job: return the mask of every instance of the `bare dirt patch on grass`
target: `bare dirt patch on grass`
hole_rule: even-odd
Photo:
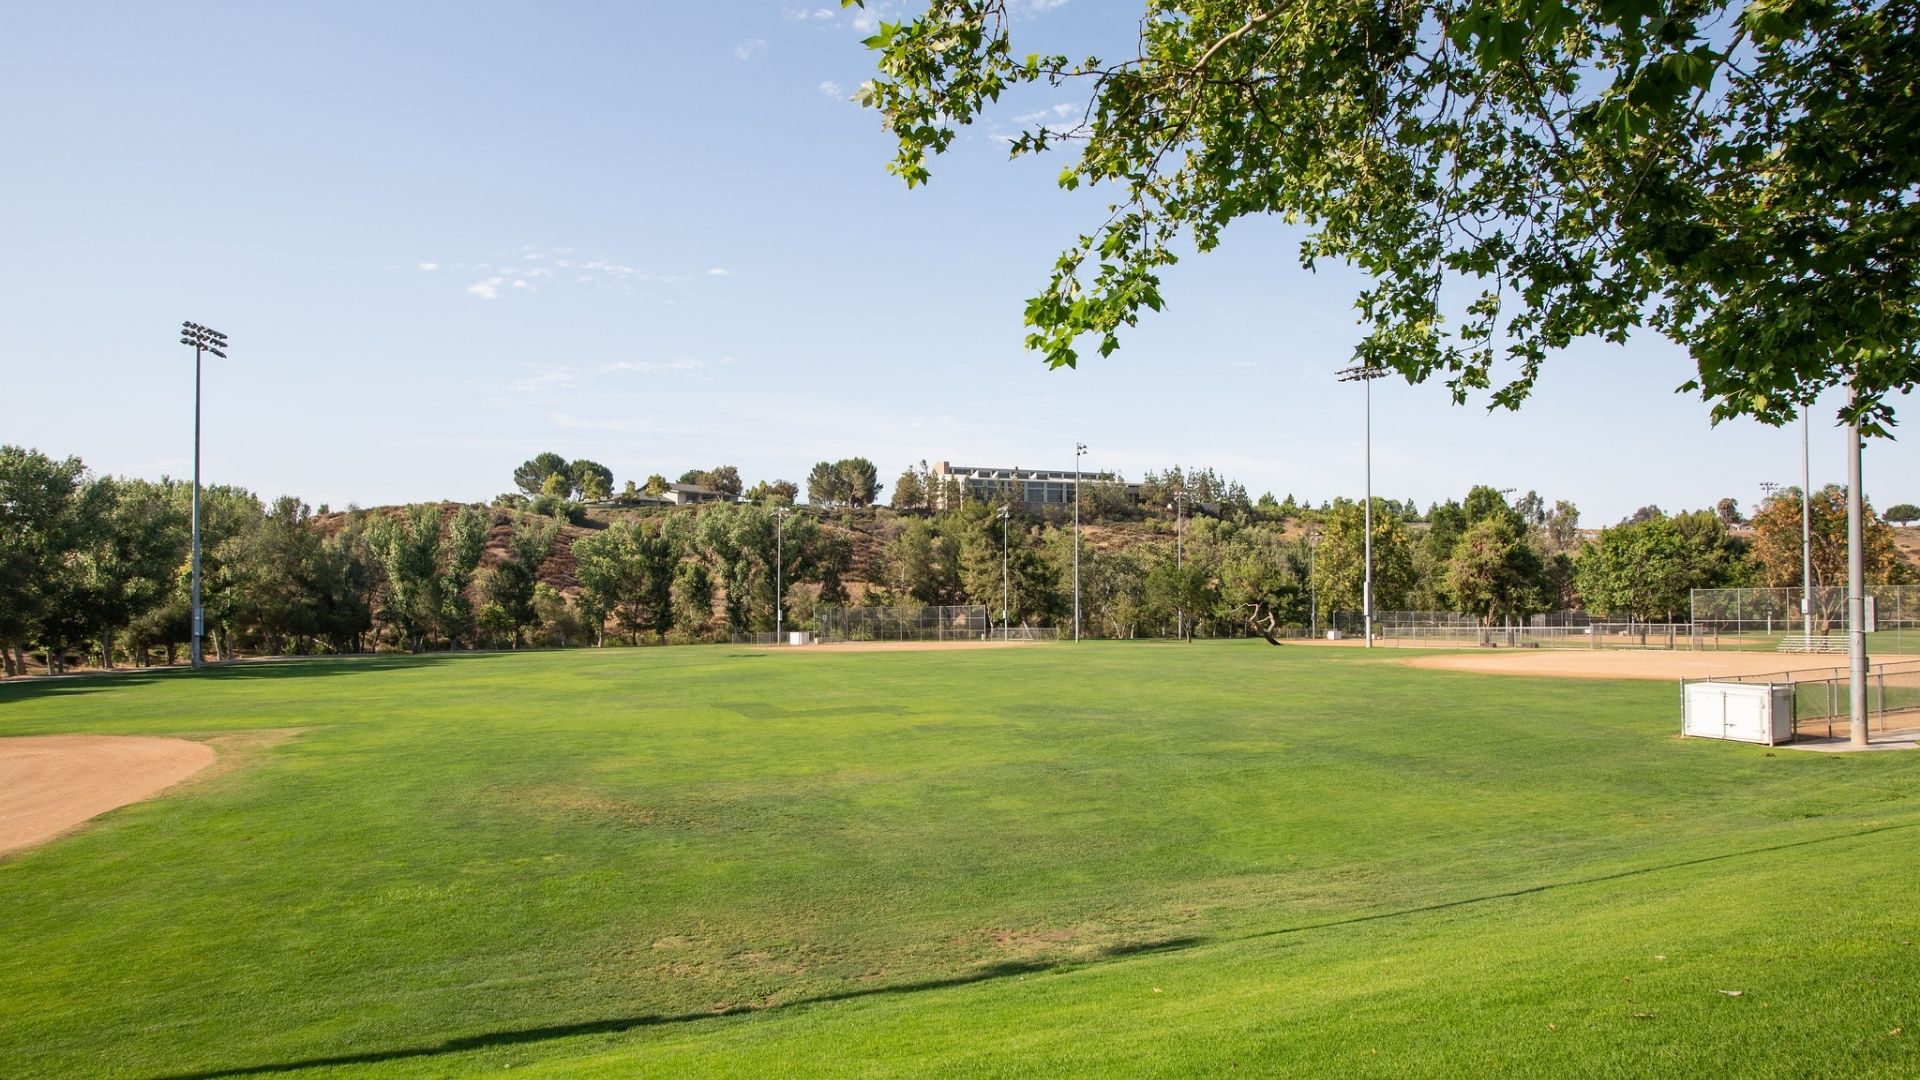
[[[845,653],[942,651],[993,648],[1009,648],[1030,647],[1039,643],[1022,641],[973,641],[962,641],[835,642],[807,646],[799,650],[806,653]]]
[[[1400,662],[1416,667],[1481,673],[1563,678],[1677,680],[1684,678],[1751,676],[1790,671],[1828,671],[1845,667],[1845,656],[1832,657],[1773,653],[1617,650],[1557,650],[1511,649],[1437,654],[1408,658]],[[1874,663],[1914,659],[1906,656],[1873,656]]]
[[[154,796],[213,764],[218,756],[212,745],[183,739],[97,735],[51,735],[0,738],[0,857],[49,841],[101,813]]]

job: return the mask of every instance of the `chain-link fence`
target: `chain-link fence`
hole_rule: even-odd
[[[1843,665],[1789,670],[1746,676],[1717,676],[1684,682],[1710,681],[1754,684],[1791,685],[1794,690],[1795,737],[1799,738],[1833,738],[1846,736],[1851,716],[1851,680],[1848,668]],[[1866,693],[1870,735],[1920,728],[1920,661],[1910,660],[1870,665]]]
[[[1689,649],[1691,628],[1685,623],[1598,620],[1583,612],[1558,612],[1538,614],[1527,619],[1485,625],[1475,616],[1451,612],[1419,611],[1384,611],[1376,613],[1372,629],[1376,643],[1409,647],[1458,647],[1462,646],[1573,649]],[[1324,625],[1345,637],[1361,637],[1366,630],[1361,612],[1330,612]]]
[[[1848,651],[1847,591],[1844,587],[1816,586],[1808,594],[1807,614],[1802,613],[1802,588],[1697,589],[1692,592],[1691,615],[1695,648],[1712,650],[1841,653]],[[1920,654],[1920,586],[1870,584],[1865,593],[1875,601],[1877,629],[1867,641],[1869,653]]]
[[[992,629],[985,605],[951,605],[919,607],[823,607],[816,613],[816,640],[825,643],[848,641],[954,641],[985,640],[999,635]]]

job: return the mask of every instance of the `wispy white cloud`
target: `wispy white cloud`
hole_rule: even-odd
[[[419,270],[424,271],[433,271],[438,269],[440,265],[436,262],[424,261],[417,264]]]
[[[768,48],[768,42],[764,39],[754,39],[740,43],[734,50],[734,54],[738,60],[745,61]]]
[[[497,254],[492,261],[416,264],[420,270],[438,270],[444,265],[456,272],[473,275],[463,291],[481,299],[496,300],[510,292],[536,294],[557,283],[590,286],[597,289],[627,291],[641,285],[669,286],[689,284],[706,276],[727,276],[731,271],[719,265],[703,270],[690,267],[675,271],[658,271],[603,256],[583,259],[558,257],[574,249],[557,248],[546,251],[525,250],[503,260]]]
[[[568,367],[531,366],[531,373],[524,377],[506,384],[504,390],[518,394],[535,393],[548,390],[561,390],[578,388],[578,380],[574,371]]]
[[[680,374],[684,375],[703,370],[708,366],[708,360],[682,357],[666,361],[646,361],[630,360],[614,362],[600,367],[601,372],[634,372],[646,374]],[[732,358],[723,358],[721,363],[730,363]]]
[[[844,97],[844,88],[838,83],[831,80],[824,80],[817,85],[817,91],[826,97],[838,99]]]

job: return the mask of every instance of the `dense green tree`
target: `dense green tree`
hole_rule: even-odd
[[[819,461],[810,469],[806,481],[807,498],[810,504],[818,506],[831,506],[845,502],[841,478],[832,462]]]
[[[1690,610],[1690,559],[1684,540],[1672,520],[1662,515],[1603,529],[1596,541],[1583,550],[1575,564],[1578,589],[1587,608],[1600,616],[1626,616],[1649,621],[1671,621],[1679,612]]]
[[[911,467],[904,471],[896,481],[890,503],[891,507],[896,510],[910,510],[924,508],[927,503],[926,493],[920,481],[920,475]]]
[[[1885,519],[1897,525],[1905,526],[1920,519],[1920,507],[1910,503],[1898,503],[1888,507],[1885,513]]]
[[[583,458],[571,462],[566,469],[569,486],[569,497],[576,500],[591,501],[604,501],[611,497],[614,479],[612,471],[599,463]]]
[[[745,493],[746,501],[759,505],[775,503],[791,505],[799,498],[799,487],[791,482],[783,480],[776,480],[771,482],[763,481],[757,483]]]
[[[1524,618],[1544,608],[1541,584],[1543,565],[1513,517],[1496,513],[1476,521],[1461,538],[1448,565],[1448,588],[1460,610],[1478,616],[1485,627],[1513,619]]]
[[[1314,564],[1315,586],[1322,612],[1362,610],[1365,561],[1364,507],[1359,502],[1337,499],[1326,513]],[[1375,610],[1404,609],[1413,584],[1412,546],[1404,523],[1377,505],[1373,517],[1373,597]]]
[[[493,629],[507,637],[511,648],[519,648],[523,631],[537,622],[538,612],[534,603],[539,570],[551,551],[556,525],[535,518],[523,517],[511,521],[504,559],[488,571],[484,591],[487,601],[496,611]]]
[[[567,460],[556,453],[549,451],[538,454],[514,470],[514,482],[521,491],[530,496],[537,495],[547,491],[549,477],[561,476],[562,494],[571,486]]]
[[[76,457],[57,461],[39,452],[5,444],[0,447],[0,651],[6,675],[25,675],[25,645],[39,638],[47,606],[55,590],[54,578],[63,566],[75,527],[73,499],[86,477],[85,465]]]
[[[907,520],[888,546],[887,560],[890,571],[889,589],[901,599],[924,605],[946,605],[966,602],[966,593],[962,582],[961,547],[957,537],[950,532],[939,531],[932,523],[918,519]]]
[[[1749,556],[1757,583],[1772,587],[1799,587],[1803,582],[1801,490],[1796,486],[1777,490],[1752,514],[1753,537]],[[1837,593],[1830,595],[1821,588],[1845,587],[1847,579],[1847,538],[1846,491],[1841,485],[1829,485],[1814,493],[1807,507],[1810,525],[1814,595],[1822,601],[1813,612],[1816,622],[1830,627],[1844,619],[1844,599]],[[1878,518],[1869,502],[1865,505],[1862,554],[1868,584],[1899,583],[1909,575],[1895,545],[1893,529]]]
[[[839,479],[840,489],[848,505],[856,508],[873,505],[882,486],[878,481],[877,467],[870,461],[860,456],[841,460],[835,463],[834,470]]]
[[[661,635],[673,627],[672,587],[681,552],[658,520],[620,521],[599,532],[581,538],[574,543],[575,575],[584,590],[594,598],[596,609],[607,613],[635,645],[643,631]]]
[[[675,569],[670,591],[676,628],[691,636],[698,637],[707,633],[713,618],[714,586],[711,575],[705,566],[696,561],[683,561]]]
[[[1716,418],[1749,414],[1780,424],[1826,388],[1849,388],[1847,413],[1884,435],[1894,396],[1920,381],[1915,189],[1920,175],[1911,132],[1920,129],[1920,5],[1873,0],[1702,0],[1692,3],[1465,0],[1148,0],[1144,16],[1116,14],[1138,37],[1137,55],[1119,60],[1016,53],[1009,0],[932,0],[919,17],[883,25],[870,40],[880,71],[859,93],[899,141],[892,169],[911,186],[929,179],[928,161],[1015,85],[1085,83],[1084,121],[1066,135],[1050,114],[1010,140],[1015,156],[1071,145],[1061,186],[1109,184],[1117,189],[1105,221],[1058,257],[1050,283],[1026,305],[1030,345],[1055,366],[1076,364],[1079,339],[1092,336],[1103,356],[1118,347],[1118,331],[1163,302],[1158,275],[1184,243],[1211,251],[1229,223],[1274,214],[1310,227],[1300,258],[1350,263],[1369,278],[1357,300],[1366,328],[1356,359],[1419,379],[1441,374],[1458,398],[1505,378],[1492,401],[1517,407],[1548,356],[1584,336],[1620,341],[1645,324],[1689,349]]]
[[[380,618],[410,652],[423,652],[441,616],[440,534],[442,523],[442,509],[436,504],[421,504],[408,507],[400,517],[383,520],[372,530],[371,543],[379,556],[386,583],[384,602],[380,609]]]

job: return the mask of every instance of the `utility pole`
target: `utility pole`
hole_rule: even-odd
[[[198,670],[203,666],[204,611],[202,601],[202,560],[200,530],[201,386],[202,353],[206,351],[225,360],[227,340],[224,334],[193,322],[183,322],[180,342],[195,349],[194,392],[194,425],[193,482],[191,505],[190,663],[193,669]]]
[[[1080,463],[1088,448],[1085,444],[1076,442],[1074,480],[1074,601],[1073,620],[1074,642],[1079,642],[1081,638],[1080,545]]]
[[[1856,421],[1847,425],[1847,450],[1848,476],[1847,507],[1849,552],[1848,565],[1848,600],[1850,643],[1850,740],[1855,747],[1866,747],[1869,742],[1867,687],[1868,663],[1865,614],[1863,489],[1862,484],[1862,442]]]
[[[1373,588],[1371,490],[1371,381],[1388,374],[1388,369],[1361,363],[1338,372],[1339,381],[1361,381],[1365,388],[1365,413],[1363,435],[1365,447],[1364,563],[1363,597],[1365,642],[1368,649],[1373,648]]]

